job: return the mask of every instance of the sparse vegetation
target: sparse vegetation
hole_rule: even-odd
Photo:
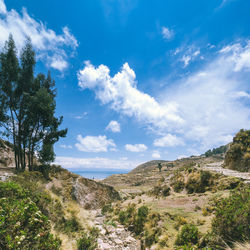
[[[97,237],[98,235],[92,233],[92,231],[90,231],[90,234],[88,234],[85,232],[83,232],[81,238],[80,237],[77,241],[77,249],[80,250],[93,250],[97,249],[98,244],[97,243]]]

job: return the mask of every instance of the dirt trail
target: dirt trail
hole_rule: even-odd
[[[223,162],[214,162],[216,163],[211,163],[206,165],[202,167],[205,171],[206,170],[217,172],[227,176],[230,176],[244,179],[244,182],[249,183],[250,183],[250,173],[248,172],[239,172],[237,171],[224,168],[222,168],[222,166]]]

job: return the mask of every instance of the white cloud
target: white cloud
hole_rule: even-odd
[[[133,144],[135,145],[130,144],[126,144],[125,147],[126,150],[132,152],[142,152],[147,150],[147,146],[143,144]]]
[[[225,144],[231,141],[235,132],[242,128],[250,128],[250,122],[249,95],[250,87],[249,83],[250,75],[250,42],[247,41],[226,46],[217,53],[214,56],[208,63],[199,70],[179,82],[175,83],[172,90],[167,89],[164,98],[171,99],[178,103],[181,117],[186,121],[182,127],[182,138],[189,141],[193,141],[197,142],[196,150],[200,152],[209,148]]]
[[[173,147],[177,146],[184,145],[184,143],[182,139],[177,137],[176,136],[171,134],[168,134],[166,135],[161,138],[154,140],[154,146],[159,147]]]
[[[250,75],[250,41],[240,41],[236,43],[226,46],[219,51],[209,51],[214,56],[207,57],[206,60],[200,68],[177,82],[168,83],[166,91],[161,90],[161,100],[157,100],[151,96],[139,90],[135,79],[135,73],[126,62],[120,72],[111,77],[109,67],[102,65],[95,67],[88,62],[84,68],[78,74],[79,86],[83,89],[89,88],[95,92],[96,96],[103,104],[107,104],[113,109],[130,117],[136,117],[139,122],[145,124],[155,133],[164,137],[154,141],[156,145],[176,146],[193,143],[195,146],[194,150],[201,153],[209,148],[219,146],[227,143],[231,141],[233,135],[241,128],[250,128],[250,112],[249,103],[250,87],[249,83]],[[200,51],[197,47],[193,46],[190,54],[197,57],[200,56]],[[180,137],[175,140],[169,140],[169,133],[175,138],[174,134]],[[164,136],[167,139],[165,143]]]
[[[165,40],[169,40],[173,38],[174,36],[174,31],[169,29],[169,28],[163,26],[162,29],[161,34],[162,32],[162,35]]]
[[[153,151],[152,156],[152,158],[156,159],[160,159],[161,157],[160,153],[158,152],[160,151]]]
[[[22,16],[17,11],[13,9],[9,11],[6,8],[6,6],[3,0],[0,0],[0,47],[3,47],[6,40],[7,40],[10,33],[13,35],[17,47],[19,52],[24,45],[27,37],[30,37],[32,43],[37,54],[37,58],[45,62],[49,66],[61,71],[68,67],[68,61],[69,56],[73,55],[78,45],[76,38],[72,35],[67,27],[63,27],[62,34],[58,35],[53,30],[49,29],[40,21],[38,21],[33,18],[27,13],[26,9],[22,9]]]
[[[184,68],[188,66],[190,62],[195,60],[200,54],[200,49],[198,49],[194,47],[190,47],[186,52],[185,50],[185,54],[181,57],[180,62],[181,60],[184,64]],[[175,52],[174,52],[175,54],[177,53]]]
[[[178,114],[178,105],[174,102],[168,102],[163,105],[159,103],[151,96],[137,89],[135,72],[129,67],[128,63],[124,64],[120,72],[119,72],[111,78],[109,68],[103,64],[96,68],[88,62],[85,62],[86,66],[78,72],[78,84],[83,89],[87,88],[95,91],[96,97],[104,104],[110,104],[111,108],[126,115],[131,117],[134,116],[140,121],[157,128],[165,128],[171,125],[176,127],[182,123],[183,121]]]
[[[130,161],[126,159],[115,160],[113,159],[97,157],[95,158],[82,158],[66,157],[62,157],[58,156],[57,158],[56,156],[55,164],[61,165],[63,167],[69,169],[82,169],[86,168],[97,169],[132,169],[141,164],[142,164],[142,162],[136,161]]]
[[[80,135],[77,136],[78,143],[75,144],[76,148],[80,151],[87,152],[106,152],[110,149],[114,149],[117,147],[112,139],[107,139],[107,137],[105,135],[101,136],[102,135],[96,136],[89,136],[83,137]]]
[[[71,149],[74,148],[70,145],[67,145],[61,144],[60,147],[66,149]]]
[[[182,59],[180,60],[184,62],[184,67],[188,66],[188,65],[191,60],[191,56],[189,55],[183,55]]]
[[[0,0],[0,14],[6,14],[7,11],[6,6],[4,2],[4,0]]]
[[[109,130],[115,133],[117,133],[121,131],[120,126],[120,124],[116,121],[110,121],[110,122],[106,128],[106,130]]]
[[[85,112],[81,115],[78,115],[74,116],[74,118],[79,120],[80,119],[85,118],[83,117],[87,116],[87,114],[89,113]]]

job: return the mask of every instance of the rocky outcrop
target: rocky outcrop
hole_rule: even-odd
[[[97,182],[86,178],[80,177],[79,177],[74,181],[73,188],[73,195],[80,205],[86,209],[94,209],[100,207],[101,207],[106,204],[120,199],[119,193],[112,187],[107,185],[103,184]]]
[[[65,169],[59,166],[53,165],[50,170],[50,174],[51,182],[47,184],[47,189],[51,189],[53,193],[53,191],[57,192],[62,197],[66,200],[70,200],[73,199],[77,201],[80,205],[82,207],[86,209],[95,209],[100,208],[104,205],[120,199],[119,193],[112,187],[98,182],[93,180],[82,177],[76,174],[72,173]]]

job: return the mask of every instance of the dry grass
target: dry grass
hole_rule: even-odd
[[[250,250],[250,242],[240,243],[236,242],[233,247],[233,248],[228,247],[226,250]]]

